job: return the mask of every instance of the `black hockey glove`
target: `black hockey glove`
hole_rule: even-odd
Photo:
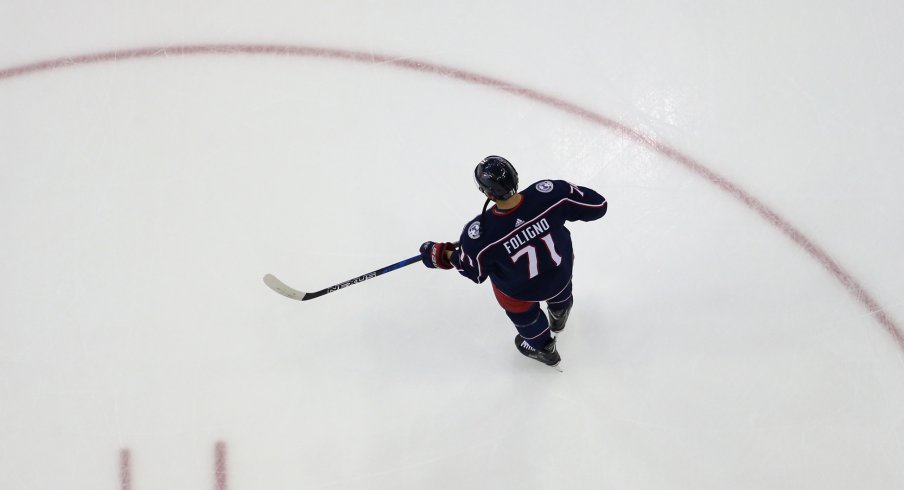
[[[451,269],[452,265],[446,256],[446,252],[454,252],[456,248],[455,244],[449,242],[441,243],[436,243],[431,241],[427,241],[422,244],[420,248],[421,259],[426,267],[430,268]]]

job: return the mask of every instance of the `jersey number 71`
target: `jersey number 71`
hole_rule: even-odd
[[[528,259],[529,277],[531,279],[537,276],[539,272],[536,247],[529,245],[511,256],[513,263],[517,262],[521,257],[526,255]],[[562,261],[562,257],[557,253],[553,239],[549,233],[540,237],[546,246],[552,259],[556,266],[560,265]]]

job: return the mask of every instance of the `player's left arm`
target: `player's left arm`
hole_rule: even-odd
[[[476,258],[472,254],[476,252],[463,243],[461,247],[452,253],[449,260],[452,266],[462,275],[479,284],[483,282],[487,279],[487,273],[482,273]]]
[[[456,269],[459,273],[477,283],[481,283],[487,278],[487,274],[481,274],[481,270],[476,261],[466,252],[464,247],[459,248],[459,243],[439,242],[428,241],[423,243],[420,248],[421,259],[425,266],[429,268],[444,269]]]
[[[450,269],[453,267],[450,261],[450,258],[457,248],[458,243],[426,241],[422,244],[419,250],[421,255],[421,259],[425,266],[429,268]]]

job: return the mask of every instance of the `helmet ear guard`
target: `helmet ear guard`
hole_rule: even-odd
[[[491,197],[496,200],[503,200],[513,196],[518,191],[518,174],[513,165],[506,159],[495,155],[491,155],[482,160],[475,168],[474,177],[479,190],[486,195]]]

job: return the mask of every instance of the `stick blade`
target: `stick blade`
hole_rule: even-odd
[[[306,300],[307,293],[302,292],[290,287],[271,274],[266,274],[263,279],[264,283],[271,289],[279,294],[291,299],[302,301]]]

